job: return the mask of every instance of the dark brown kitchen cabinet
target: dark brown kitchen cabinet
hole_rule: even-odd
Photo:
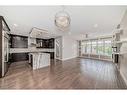
[[[50,58],[53,59],[54,59],[54,52],[50,52]]]
[[[12,53],[11,56],[11,62],[26,61],[29,59],[28,53]]]
[[[37,48],[54,48],[54,38],[48,39],[41,39],[37,38],[36,40],[37,44]]]
[[[15,35],[11,35],[11,48],[28,48],[28,37],[24,36]]]
[[[49,39],[49,48],[54,48],[54,39],[52,38],[53,39]]]

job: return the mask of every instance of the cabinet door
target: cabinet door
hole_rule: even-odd
[[[49,39],[47,39],[45,40],[46,46],[46,48],[49,48]]]
[[[11,48],[28,48],[28,38],[27,37],[17,36],[11,36]]]
[[[39,39],[35,40],[37,41],[37,48],[54,48],[54,38],[50,39]]]
[[[54,39],[52,38],[53,39],[49,39],[49,48],[54,48]]]
[[[54,52],[50,52],[50,58],[53,59],[54,59]]]
[[[28,53],[12,53],[11,56],[12,59],[10,60],[13,62],[21,61],[25,61],[29,59]]]
[[[49,43],[48,39],[42,39],[42,45],[43,43],[42,48],[48,48],[49,47],[48,43]]]

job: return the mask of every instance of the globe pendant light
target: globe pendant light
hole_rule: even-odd
[[[68,13],[64,11],[64,7],[63,10],[58,12],[57,14],[56,12],[55,19],[55,24],[58,29],[62,31],[65,31],[69,28],[70,24],[70,20],[71,22],[70,17]]]

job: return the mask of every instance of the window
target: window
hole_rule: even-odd
[[[92,41],[92,52],[90,53],[94,54],[97,54],[97,41],[95,40],[96,41]]]
[[[81,48],[82,54],[88,53],[87,52],[87,42],[85,41],[84,40],[81,44]]]
[[[98,47],[97,48],[98,54],[103,55],[104,55],[104,45],[103,41],[98,41]]]
[[[112,55],[112,47],[111,42],[112,44],[111,40],[106,40],[105,43],[105,55],[110,56]]]
[[[91,53],[91,41],[88,41],[87,44],[87,48],[86,53]]]
[[[82,54],[87,54],[91,53],[91,41],[82,41],[81,46],[81,50]]]

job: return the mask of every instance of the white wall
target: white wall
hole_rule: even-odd
[[[70,37],[72,36],[63,36],[62,39],[63,46],[62,44],[63,48],[62,46],[62,60],[65,60],[77,57],[78,55],[77,51],[78,53],[77,48],[77,40],[76,40],[72,38]]]
[[[127,85],[127,43],[123,43],[121,47],[120,52],[125,53],[123,54],[122,55],[120,58],[120,72],[122,76],[126,83]],[[124,29],[122,30],[124,30],[122,35],[120,36],[120,40],[125,39],[127,39],[127,10],[120,24],[122,26],[120,27]]]

